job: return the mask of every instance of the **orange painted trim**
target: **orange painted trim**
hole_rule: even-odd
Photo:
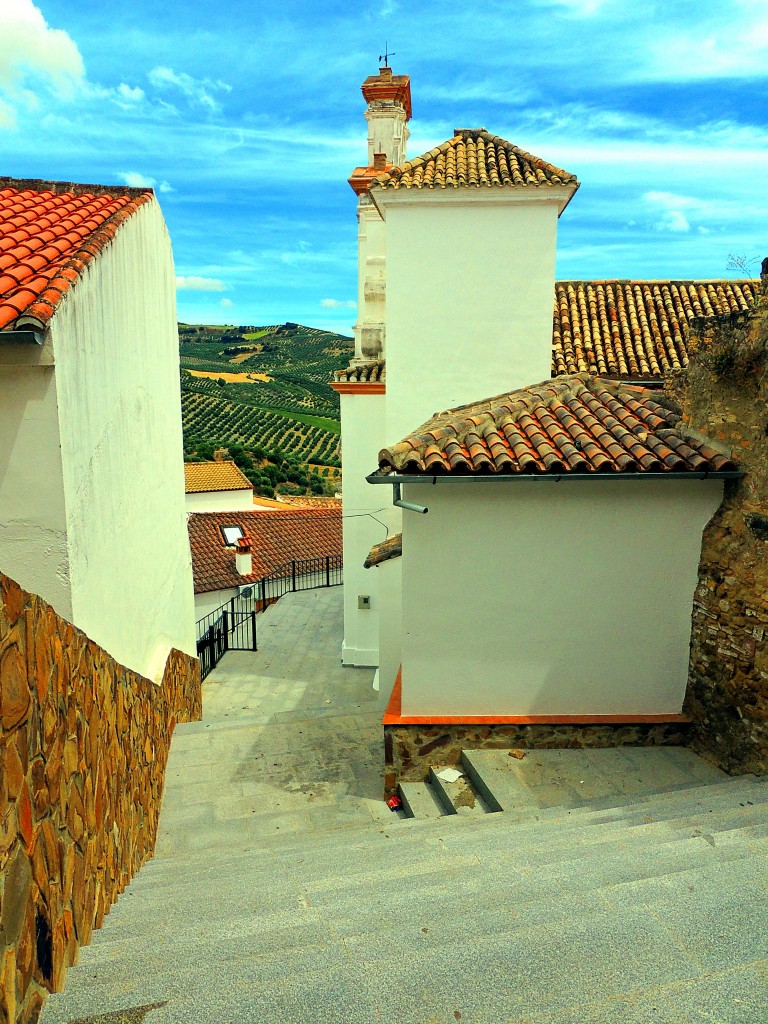
[[[382,382],[331,382],[329,386],[339,394],[385,394],[386,390],[386,385]]]
[[[383,719],[383,724],[397,724],[401,718],[401,698],[402,676],[402,667],[400,667],[385,712]]]
[[[526,725],[547,724],[578,725],[611,724],[619,725],[632,724],[690,724],[691,718],[683,714],[631,715],[540,715],[518,716],[416,716],[402,715],[402,667],[398,673],[383,719],[383,725]]]

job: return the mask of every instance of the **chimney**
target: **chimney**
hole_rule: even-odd
[[[375,170],[385,170],[387,162],[387,157],[385,153],[375,153],[373,166]]]
[[[240,537],[237,542],[237,547],[235,557],[236,570],[239,575],[248,576],[253,573],[251,543],[249,537]]]

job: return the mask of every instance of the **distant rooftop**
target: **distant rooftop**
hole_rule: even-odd
[[[313,559],[342,554],[342,520],[340,507],[327,508],[287,508],[283,513],[245,510],[208,513],[193,513],[188,516],[188,527],[192,556],[195,594],[229,588],[255,581],[287,565],[293,560]],[[228,527],[240,527],[242,534],[251,542],[253,572],[248,576],[241,575],[236,571],[234,546],[226,544],[222,529]]]
[[[217,461],[201,463],[184,463],[186,493],[212,492],[247,489],[252,491],[253,485],[233,461]]]

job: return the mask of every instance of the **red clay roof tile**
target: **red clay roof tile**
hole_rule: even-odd
[[[43,329],[48,323],[60,298],[79,277],[89,261],[98,255],[115,235],[121,223],[154,195],[151,190],[78,185],[38,181],[22,181],[0,177],[0,330],[27,324]]]
[[[370,187],[373,192],[379,188],[395,189],[406,188],[515,187],[567,185],[577,189],[579,184],[576,176],[482,129],[456,129],[454,137],[424,154],[376,177]]]
[[[662,379],[666,370],[688,366],[688,326],[695,317],[745,311],[753,305],[759,289],[759,280],[669,281],[614,281],[561,281],[556,283],[553,325],[552,374],[587,372],[606,377],[642,380]]]
[[[674,403],[654,391],[580,374],[562,377],[481,402],[440,413],[402,441],[379,452],[379,471],[429,475],[617,473],[732,472],[738,467],[726,452],[717,451],[713,443],[686,428]]]
[[[237,511],[213,513],[193,513],[188,516],[188,528],[192,557],[195,593],[200,593],[232,588],[249,582],[253,582],[282,568],[290,575],[290,560],[314,559],[342,554],[342,521],[340,508],[297,508],[283,512]],[[251,543],[253,573],[248,576],[241,576],[235,569],[235,548],[225,546],[220,527],[238,525]]]

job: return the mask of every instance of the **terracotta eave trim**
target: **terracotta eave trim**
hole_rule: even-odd
[[[329,386],[339,394],[386,394],[386,384],[377,380],[376,382],[331,382]]]
[[[400,716],[384,714],[383,725],[534,725],[538,724],[557,725],[581,725],[610,724],[621,725],[644,724],[686,724],[691,722],[690,717],[680,714],[652,715],[545,715],[511,716]]]

